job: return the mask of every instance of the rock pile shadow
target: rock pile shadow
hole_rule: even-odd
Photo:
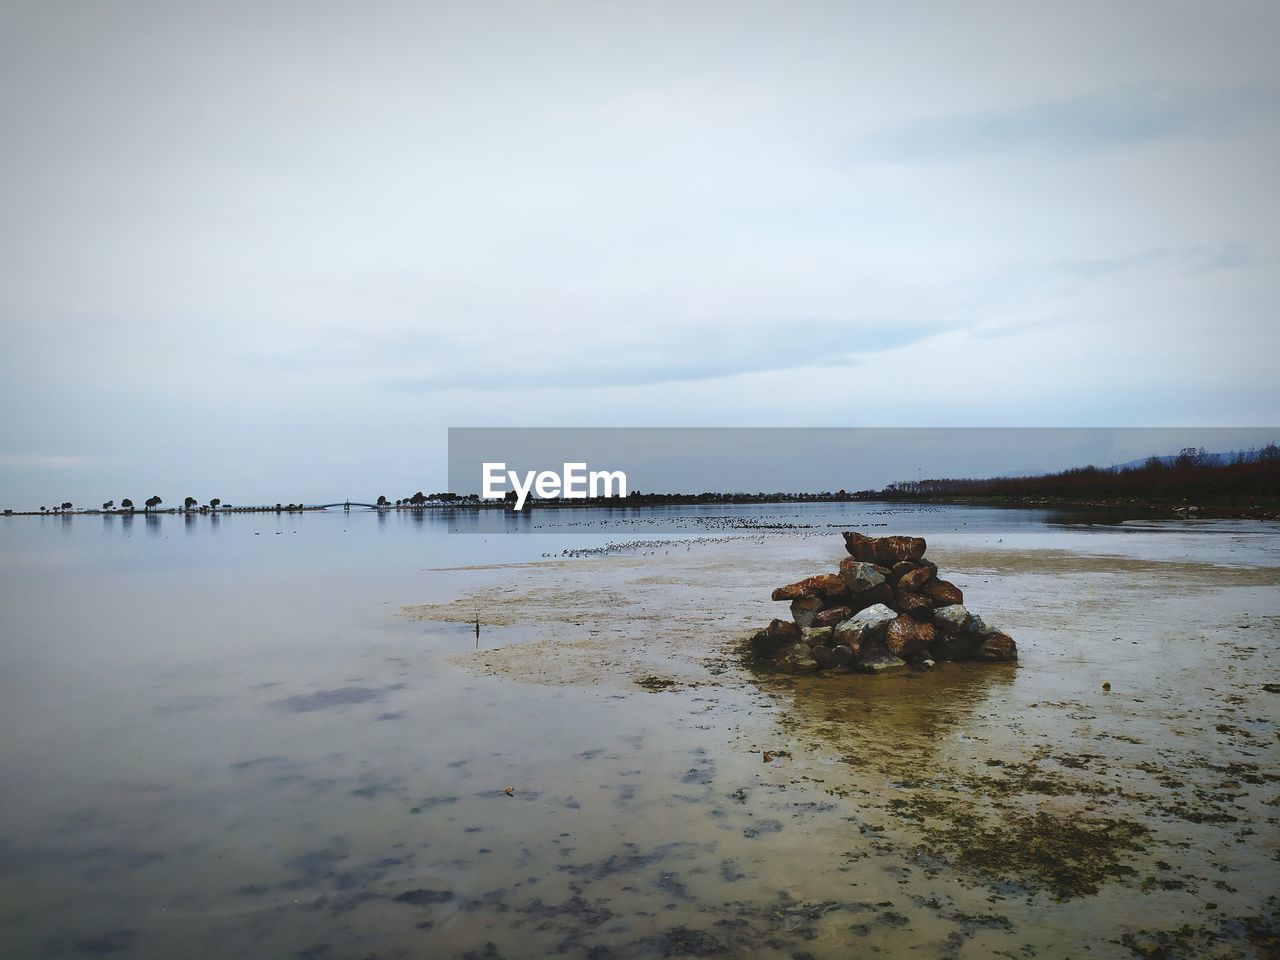
[[[791,621],[776,619],[750,639],[756,654],[775,668],[795,672],[883,672],[911,667],[930,669],[942,660],[1015,661],[1018,653],[1013,639],[966,608],[961,590],[949,581],[939,578],[937,565],[925,558],[926,541],[920,537],[898,536],[870,537],[847,530],[843,535],[849,556],[840,563],[838,573],[819,574],[773,590],[773,601],[790,601]]]

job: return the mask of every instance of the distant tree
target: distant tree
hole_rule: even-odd
[[[121,502],[121,508],[128,511],[132,512],[134,509],[134,502],[128,498],[124,498]]]
[[[221,505],[222,501],[218,498],[212,498],[209,502],[210,507],[215,510]]]
[[[190,511],[197,505],[198,501],[193,497],[189,496],[184,499],[184,506],[185,510]]]
[[[428,499],[423,492],[419,491],[410,498],[410,503],[416,506],[420,506],[426,503],[427,499]]]
[[[1176,467],[1183,468],[1198,466],[1206,460],[1206,450],[1202,447],[1185,447],[1179,453],[1176,460]]]
[[[61,510],[68,510],[72,509],[73,505],[70,501],[66,501],[61,504]]]
[[[42,513],[47,512],[47,507],[43,505],[39,508]]]
[[[389,506],[388,501],[386,495],[381,495],[377,498],[376,505],[380,507]]]
[[[114,501],[107,501],[102,504],[102,510],[111,510],[114,506]]]
[[[162,498],[157,495],[154,495],[144,502],[147,510],[151,510],[163,503]]]

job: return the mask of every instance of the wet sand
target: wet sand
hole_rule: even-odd
[[[1089,553],[1012,537],[1009,544],[939,537],[929,553],[965,591],[967,604],[1019,639],[1020,665],[947,664],[937,672],[881,677],[758,677],[740,658],[743,634],[781,611],[766,599],[770,587],[833,564],[841,553],[830,544],[778,542],[745,550],[723,546],[512,568],[447,603],[407,608],[404,615],[428,621],[483,621],[485,650],[453,655],[456,666],[509,683],[593,689],[639,685],[671,723],[658,756],[627,759],[628,750],[592,756],[587,767],[610,755],[641,820],[571,835],[574,851],[593,850],[589,864],[566,863],[565,903],[607,914],[608,923],[537,923],[511,901],[474,910],[499,954],[528,955],[528,936],[542,937],[546,950],[599,947],[599,955],[726,955],[844,957],[857,952],[959,957],[1087,955],[1273,956],[1276,949],[1280,801],[1275,654],[1280,633],[1280,569],[1269,546],[1223,535],[1198,540],[1161,531],[1153,539],[1116,533],[1079,538]]]

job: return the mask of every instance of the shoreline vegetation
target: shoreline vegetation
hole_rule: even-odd
[[[528,498],[526,507],[562,509],[599,508],[623,509],[688,505],[725,505],[859,502],[1105,511],[1135,518],[1172,517],[1192,518],[1280,520],[1280,447],[1272,443],[1260,449],[1212,455],[1202,449],[1186,448],[1176,456],[1152,457],[1143,462],[1110,467],[1088,466],[1042,475],[977,479],[925,479],[892,483],[879,490],[804,492],[730,492],[664,493],[629,491],[626,495],[568,500]],[[341,507],[395,511],[509,509],[516,498],[512,491],[502,501],[449,492],[428,494],[421,492],[393,501],[381,495],[372,503],[347,501],[325,504],[228,505],[215,498],[204,505],[188,496],[181,506],[164,507],[160,496],[152,496],[139,510],[131,500],[109,501],[98,508],[76,508],[69,502],[36,510],[4,509],[3,516],[92,515],[270,513],[320,512]]]

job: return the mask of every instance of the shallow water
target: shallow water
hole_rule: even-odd
[[[490,533],[454,535],[471,517],[375,513],[134,518],[11,518],[0,531],[0,955],[17,957],[806,956],[882,953],[1129,956],[1154,942],[1182,955],[1264,956],[1276,922],[1278,786],[1276,652],[1280,626],[1280,533],[1274,525],[1226,523],[1086,525],[1032,511],[817,505],[635,512],[539,511],[516,523],[544,534],[524,537],[497,514],[479,521]],[[1020,666],[955,664],[932,674],[795,680],[754,675],[736,656],[740,637],[781,610],[766,599],[772,585],[836,565],[840,529],[926,534],[931,553],[973,608],[1018,637]]]

